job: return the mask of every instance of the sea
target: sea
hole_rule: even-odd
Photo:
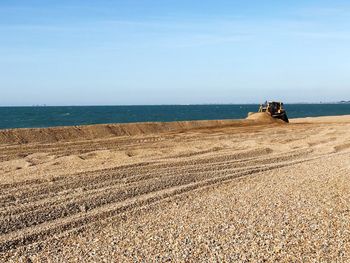
[[[239,105],[235,104],[223,105],[214,105],[166,105],[144,106],[53,106],[13,107],[0,107],[0,129],[21,128],[32,128],[62,126],[88,125],[95,124],[121,123],[144,122],[166,122],[179,121],[202,120],[233,119],[238,119],[245,118],[249,112],[254,112],[258,110],[259,105],[251,104],[245,104]],[[324,116],[343,115],[350,114],[350,103],[345,103],[341,104],[286,104],[285,106],[289,118]]]

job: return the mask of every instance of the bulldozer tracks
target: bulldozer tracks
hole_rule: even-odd
[[[193,158],[189,160],[181,160],[173,162],[137,164],[115,169],[110,169],[79,174],[68,178],[61,177],[54,181],[33,180],[22,184],[5,185],[0,196],[1,209],[0,214],[0,252],[2,252],[39,241],[43,242],[51,236],[78,229],[99,220],[115,216],[123,212],[154,203],[163,199],[245,176],[293,165],[314,159],[307,157],[310,151],[297,151],[277,156],[273,154],[266,156],[270,149],[261,149],[253,153],[249,151],[238,154],[225,153],[216,157],[204,158]],[[247,156],[258,153],[261,154],[252,158]]]
[[[290,167],[306,162],[311,162],[316,159],[323,158],[329,154],[315,154],[314,149],[308,145],[304,147],[288,148],[277,152],[271,148],[262,145],[236,151],[229,147],[216,147],[191,153],[176,153],[110,168],[79,172],[67,175],[63,174],[53,177],[33,177],[20,181],[0,183],[0,253],[4,253],[24,246],[48,242],[52,237],[63,236],[73,231],[79,231],[105,220],[113,220],[118,216],[128,211],[133,211],[176,196],[207,187],[213,187],[220,184],[248,176],[257,175],[262,172],[267,172],[285,167]],[[225,133],[188,134],[181,137],[171,134],[155,136],[115,138],[100,140],[69,143],[43,144],[3,146],[0,156],[0,161],[5,161],[39,152],[43,152],[57,155],[81,154],[103,149],[125,150],[146,147],[159,147],[159,143],[168,141],[185,143],[196,141],[198,137],[216,139],[225,138],[228,142],[236,140],[246,140],[252,138],[252,133],[240,134],[233,136],[226,131]],[[273,130],[271,137],[279,137],[283,130]],[[260,130],[255,130],[255,140],[259,139]],[[335,152],[331,154],[342,154],[342,152]],[[303,135],[302,140],[308,137]]]

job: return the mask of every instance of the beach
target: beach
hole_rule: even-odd
[[[36,262],[48,261],[117,262],[163,262],[167,261],[194,262],[303,261],[344,262],[350,260],[350,115],[291,119],[289,124],[265,118],[238,120],[119,124],[29,129],[0,130],[0,258],[15,262],[29,260]]]

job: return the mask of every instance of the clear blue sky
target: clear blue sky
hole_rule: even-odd
[[[35,104],[66,105],[187,104],[214,103],[248,103],[274,99],[289,102],[300,102],[335,101],[350,98],[350,1],[331,1],[263,0],[249,1],[219,0],[215,1],[197,0],[100,0],[96,1],[82,0],[22,0],[0,0],[0,105],[30,105]]]

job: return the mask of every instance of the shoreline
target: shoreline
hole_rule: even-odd
[[[11,129],[46,128],[69,126],[70,127],[79,126],[107,124],[124,124],[133,123],[156,122],[198,121],[213,120],[235,120],[247,118],[247,112],[257,112],[259,105],[252,104],[237,104],[220,105],[187,105],[133,106],[105,106],[97,107],[92,106],[31,108],[0,108],[0,116],[2,116],[0,123],[0,130]],[[332,116],[350,114],[350,104],[290,104],[286,109],[289,118],[319,117],[324,116]]]
[[[85,125],[73,126],[61,126],[42,128],[17,128],[0,130],[0,145],[4,145],[36,143],[49,143],[99,139],[103,139],[115,137],[147,135],[165,133],[179,133],[193,130],[204,129],[209,129],[229,127],[240,127],[260,125],[270,125],[275,122],[268,120],[231,119],[225,120],[210,120],[188,121],[160,122],[144,122],[126,123],[104,124]],[[290,125],[301,123],[309,123],[350,122],[350,115],[343,115],[339,116],[327,116],[290,119]]]

